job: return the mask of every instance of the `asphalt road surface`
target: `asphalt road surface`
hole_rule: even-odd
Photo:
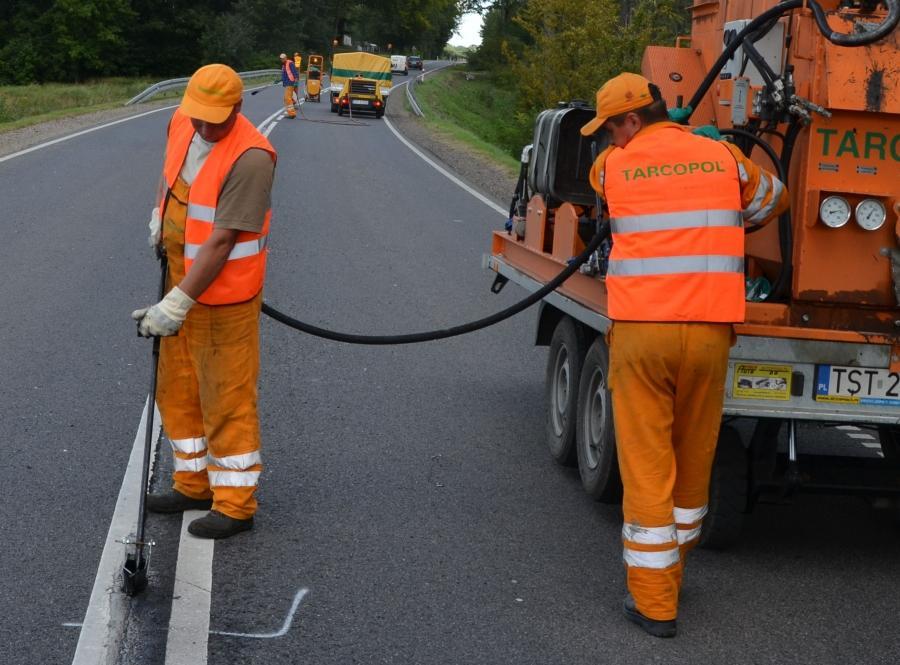
[[[583,495],[575,472],[555,466],[544,449],[543,379],[546,350],[533,347],[534,311],[487,330],[442,342],[400,347],[353,347],[302,335],[264,318],[260,402],[265,470],[259,483],[260,510],[254,531],[214,545],[208,663],[418,664],[743,663],[893,663],[900,662],[898,537],[888,511],[875,510],[860,499],[812,496],[757,507],[738,546],[725,553],[696,551],[687,569],[676,640],[651,639],[621,618],[622,575],[619,508],[597,504]],[[71,663],[124,471],[147,393],[148,341],[136,338],[129,312],[153,300],[158,269],[147,248],[145,225],[161,163],[168,112],[159,112],[0,163],[4,240],[1,244],[0,434],[2,441],[0,524],[0,663]],[[493,312],[525,295],[514,287],[490,295],[491,275],[480,268],[491,230],[502,225],[503,217],[434,170],[398,140],[381,119],[340,119],[323,104],[307,103],[298,120],[281,120],[269,136],[279,153],[266,294],[268,302],[311,323],[352,333],[403,333],[453,325]],[[181,520],[152,516],[148,528],[155,541],[149,592],[130,601],[120,663],[164,663]],[[245,100],[245,114],[257,124],[278,109],[281,90],[273,87]],[[165,486],[172,456],[163,450],[155,484]],[[816,440],[844,442],[841,432],[811,434]],[[292,618],[288,611],[300,590],[307,590]]]

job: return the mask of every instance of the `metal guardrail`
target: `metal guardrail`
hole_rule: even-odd
[[[414,87],[416,83],[423,82],[426,75],[437,72],[459,63],[450,62],[452,63],[440,66],[439,66],[422,73],[411,79],[406,86],[406,97],[414,114],[419,117],[424,117],[424,113],[418,103],[415,97]]]
[[[146,100],[158,93],[178,88],[186,85],[190,77],[183,77],[159,82],[152,85],[125,103],[126,106],[141,102]],[[266,69],[237,73],[243,79],[252,78],[270,75],[280,75],[280,69]]]
[[[416,82],[420,81],[420,78],[424,78],[424,73],[410,80],[406,87],[406,97],[414,114],[419,117],[424,117],[424,114],[418,104],[414,94],[413,88]]]

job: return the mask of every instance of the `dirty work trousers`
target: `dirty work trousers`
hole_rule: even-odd
[[[294,93],[296,89],[293,85],[289,86],[284,86],[284,94],[283,98],[287,116],[292,118],[297,116],[294,101]]]
[[[192,307],[179,334],[161,339],[157,400],[166,433],[172,444],[174,456],[174,490],[194,498],[213,498],[213,509],[236,519],[247,519],[256,512],[257,503],[254,495],[261,470],[259,425],[257,411],[257,381],[259,366],[258,330],[261,299],[260,294],[250,301],[231,305],[208,306],[198,303]],[[188,187],[179,177],[163,214],[163,241],[169,261],[168,289],[177,284],[184,278],[184,232]]]
[[[732,324],[615,322],[610,333],[610,378],[618,456],[624,490],[623,503],[624,522],[622,535],[628,588],[641,614],[658,621],[676,618],[685,555],[696,543],[707,507],[710,476],[721,419],[728,354],[734,338]]]

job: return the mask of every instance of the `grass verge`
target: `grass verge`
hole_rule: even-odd
[[[519,170],[518,156],[523,145],[529,142],[529,136],[522,136],[522,132],[515,121],[517,100],[515,91],[504,87],[499,80],[480,72],[468,77],[463,64],[432,75],[416,85],[415,96],[425,114],[424,121],[426,126],[464,143],[515,173]]]
[[[0,86],[0,133],[60,118],[80,115],[93,112],[122,107],[124,103],[157,81],[143,78],[111,78],[79,84],[36,84],[20,86]],[[181,96],[183,89],[177,89],[158,94],[147,101],[153,102]],[[245,80],[245,88],[271,82],[271,75],[262,78]]]

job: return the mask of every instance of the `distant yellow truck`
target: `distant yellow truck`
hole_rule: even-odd
[[[389,92],[392,85],[391,61],[387,58],[364,52],[337,53],[333,56],[331,77],[329,83],[329,90],[332,112],[343,113],[369,112],[380,118],[384,113]]]

